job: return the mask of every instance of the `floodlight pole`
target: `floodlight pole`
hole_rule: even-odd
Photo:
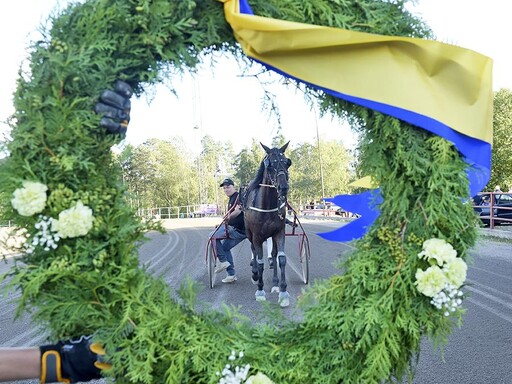
[[[316,108],[313,108],[314,115],[315,119],[316,132],[317,144],[319,161],[320,169],[321,184],[322,194],[322,198],[325,197],[324,179],[323,168],[320,145],[319,136],[318,117],[317,118]]]

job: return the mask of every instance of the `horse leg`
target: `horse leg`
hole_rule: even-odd
[[[278,270],[275,266],[275,268],[273,268],[273,285],[271,291],[271,293],[278,293],[279,291],[279,283]],[[273,241],[273,245],[272,254],[273,265],[276,266],[277,264],[277,255],[278,251],[277,242]]]
[[[273,244],[273,239],[270,237],[269,239],[268,237],[266,241],[267,245],[267,255],[269,263],[269,269],[273,269],[275,264],[275,260],[273,257],[274,253],[273,251],[275,248]]]
[[[258,251],[256,246],[251,241],[251,251],[254,258],[253,262],[251,265],[251,271],[252,273],[251,280],[254,285],[258,285],[258,272],[259,274],[258,261],[259,257],[258,256]]]
[[[278,246],[278,250],[277,255],[278,259],[279,267],[281,273],[279,285],[279,297],[278,302],[281,307],[288,307],[290,302],[289,298],[289,294],[287,291],[287,286],[285,270],[286,266],[286,256],[284,251],[285,241],[285,234],[283,229],[276,237],[276,242]]]
[[[278,302],[281,307],[285,307],[289,306],[290,302],[289,297],[289,293],[286,291],[287,287],[285,271],[286,263],[286,256],[284,252],[279,252],[278,257],[279,261],[279,265],[281,273],[281,277],[279,297]]]
[[[255,247],[251,241],[250,244],[252,256],[251,265],[250,263],[252,275],[251,277],[251,281],[255,286],[257,283],[257,260]]]
[[[265,301],[266,297],[265,293],[263,289],[263,272],[264,268],[263,253],[262,243],[257,244],[252,244],[253,251],[255,256],[255,261],[252,267],[252,275],[251,279],[252,283],[258,285],[258,289],[255,293],[256,301]]]

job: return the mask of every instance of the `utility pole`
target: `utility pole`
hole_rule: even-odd
[[[193,114],[194,124],[193,129],[197,130],[199,138],[198,167],[198,176],[199,198],[199,204],[207,203],[207,194],[204,175],[204,170],[202,158],[202,149],[201,144],[203,136],[202,123],[202,115],[199,83],[197,78],[194,78],[193,99]]]
[[[219,197],[218,178],[221,173],[221,171],[218,166],[214,176],[215,177],[215,181],[216,201],[216,214],[218,215],[220,211]]]
[[[320,169],[321,186],[322,192],[322,198],[325,197],[324,179],[323,168],[322,160],[320,143],[319,138],[319,134],[318,119],[316,111],[316,108],[313,108],[314,115],[315,121],[316,131],[317,145],[319,161]]]

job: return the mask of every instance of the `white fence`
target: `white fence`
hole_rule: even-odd
[[[148,218],[166,219],[181,218],[207,217],[210,216],[221,216],[226,212],[215,204],[201,204],[199,205],[193,205],[169,207],[142,208],[137,210],[137,215],[141,217]]]

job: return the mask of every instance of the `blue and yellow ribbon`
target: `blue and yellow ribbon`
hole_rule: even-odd
[[[272,70],[321,90],[331,95],[397,118],[441,136],[454,144],[469,165],[469,174],[471,196],[482,190],[489,180],[492,139],[492,59],[473,51],[435,41],[404,37],[387,36],[267,18],[254,15],[246,0],[218,0],[224,3],[225,16],[245,54]],[[379,213],[373,208],[356,221],[324,237],[339,241],[347,241],[364,235],[364,228],[370,225]],[[357,201],[357,196],[341,199],[342,194],[330,200],[339,203],[342,199],[346,210],[359,213],[350,206],[363,206]],[[359,197],[369,204],[368,196],[364,194]]]

